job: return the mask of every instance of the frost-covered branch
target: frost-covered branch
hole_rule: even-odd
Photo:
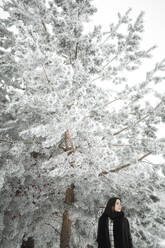
[[[152,115],[150,114],[148,114],[146,115],[137,121],[133,124],[133,127],[138,124],[144,120],[148,117]],[[119,134],[122,133],[122,132],[130,129],[129,125],[128,127],[126,127],[115,133],[112,135],[114,136]],[[158,108],[163,102],[161,101],[160,103],[156,105],[157,106],[153,108],[153,111],[157,110]]]
[[[123,165],[114,169],[108,171],[104,171],[99,174],[99,176],[102,176],[108,174],[109,172],[114,173],[119,172],[119,171],[128,167],[132,165],[129,163],[124,165]],[[148,153],[144,155],[137,160],[139,163],[141,161],[146,157],[152,154],[152,152],[148,152]]]

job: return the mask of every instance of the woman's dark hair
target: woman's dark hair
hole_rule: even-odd
[[[116,197],[113,197],[109,199],[105,208],[104,213],[108,215],[112,212],[114,211],[115,203],[118,198],[121,202],[120,198]]]

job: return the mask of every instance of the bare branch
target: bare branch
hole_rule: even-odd
[[[127,165],[123,165],[117,168],[111,170],[108,172],[117,172],[121,170],[122,169],[129,167],[131,164],[125,164]]]
[[[69,54],[70,64],[72,64],[72,60],[71,51],[69,49]]]
[[[79,43],[77,41],[76,45],[75,54],[75,61],[77,59],[78,51],[78,47]]]
[[[139,123],[145,119],[149,116],[149,114],[145,116],[136,122],[135,122],[134,126],[135,125]]]
[[[126,146],[133,147],[133,146],[125,144],[111,144],[112,146],[119,147],[125,147]]]
[[[37,142],[36,140],[36,142],[24,141],[17,141],[2,139],[0,139],[0,142],[6,142],[12,144],[19,143],[17,142],[22,142],[24,144],[43,144],[41,142]]]
[[[113,134],[113,136],[117,135],[126,130],[130,128],[127,127],[125,128],[124,128],[121,130]]]
[[[119,98],[114,100],[110,102],[109,102],[103,106],[103,108],[109,105],[110,104],[111,104],[116,101],[119,100],[121,100],[121,98]]]
[[[0,142],[6,142],[12,144],[16,143],[16,142],[9,140],[4,139],[0,139]]]
[[[56,232],[60,235],[60,233],[55,227],[48,223],[43,223],[45,224],[52,227],[55,231]]]
[[[48,77],[47,73],[43,64],[42,65],[45,75],[46,79],[48,83],[51,87],[53,91],[55,90],[51,84],[51,82]]]
[[[45,24],[43,20],[41,20],[41,22],[44,28],[45,32],[47,32],[47,29]]]
[[[152,152],[148,152],[148,153],[139,158],[138,161],[144,160],[143,159],[151,154],[152,154]]]
[[[110,172],[104,171],[98,174],[100,175],[97,176],[102,176],[108,174]]]
[[[50,85],[50,80],[48,78],[44,65],[42,64],[43,69],[47,80]]]
[[[69,131],[68,129],[65,133],[65,150],[67,151],[72,150],[72,152],[75,152],[75,148],[73,144],[72,140],[69,133]],[[71,148],[69,147],[69,143],[70,141]]]
[[[123,165],[114,169],[108,171],[104,171],[99,174],[98,176],[103,176],[109,173],[110,172],[115,173],[121,170],[130,166],[132,165],[129,163],[124,165]],[[152,152],[148,152],[148,153],[144,155],[138,159],[139,162],[143,160],[143,159],[151,154],[152,154]]]

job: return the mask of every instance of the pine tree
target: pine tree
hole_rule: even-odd
[[[155,46],[145,50],[141,49],[142,34],[144,30],[143,18],[144,12],[140,13],[134,22],[130,16],[130,8],[124,15],[118,14],[118,23],[112,24],[107,32],[103,32],[101,26],[95,26],[92,32],[86,33],[84,29],[84,25],[96,11],[90,0],[49,1],[23,0],[3,0],[3,10],[9,13],[8,19],[1,19],[1,75],[2,97],[1,104],[3,108],[2,114],[1,142],[2,153],[1,182],[1,201],[0,206],[3,223],[1,227],[1,247],[17,247],[27,239],[33,237],[35,241],[35,247],[60,247],[60,234],[62,222],[62,218],[67,212],[67,220],[63,219],[66,229],[69,220],[69,231],[67,237],[70,247],[85,247],[89,244],[96,247],[95,241],[98,216],[109,197],[114,194],[120,196],[125,206],[125,211],[130,218],[134,242],[136,247],[158,247],[163,235],[163,222],[165,214],[162,205],[162,196],[165,185],[164,180],[165,171],[162,164],[152,164],[146,158],[152,155],[164,155],[164,139],[157,139],[157,128],[159,123],[165,120],[164,107],[165,99],[162,93],[157,90],[158,86],[164,79],[164,60],[156,64],[152,70],[146,73],[146,79],[137,85],[131,85],[128,79],[128,73],[141,68],[143,60],[151,57],[151,52]],[[110,88],[121,85],[121,91],[106,91],[95,85],[96,80],[109,80]],[[71,197],[73,201],[64,201],[64,195],[69,185],[74,185],[75,197]],[[156,106],[146,100],[150,93],[159,101]],[[120,101],[122,106],[117,112],[111,106]],[[127,31],[119,31],[123,25]]]

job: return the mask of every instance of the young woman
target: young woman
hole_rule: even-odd
[[[124,216],[124,212],[122,211],[121,210],[121,202],[119,198],[115,197],[111,198],[110,198],[103,213],[100,217],[98,222],[97,239],[96,239],[98,243],[98,248],[133,248],[132,240],[130,230],[128,219]]]

